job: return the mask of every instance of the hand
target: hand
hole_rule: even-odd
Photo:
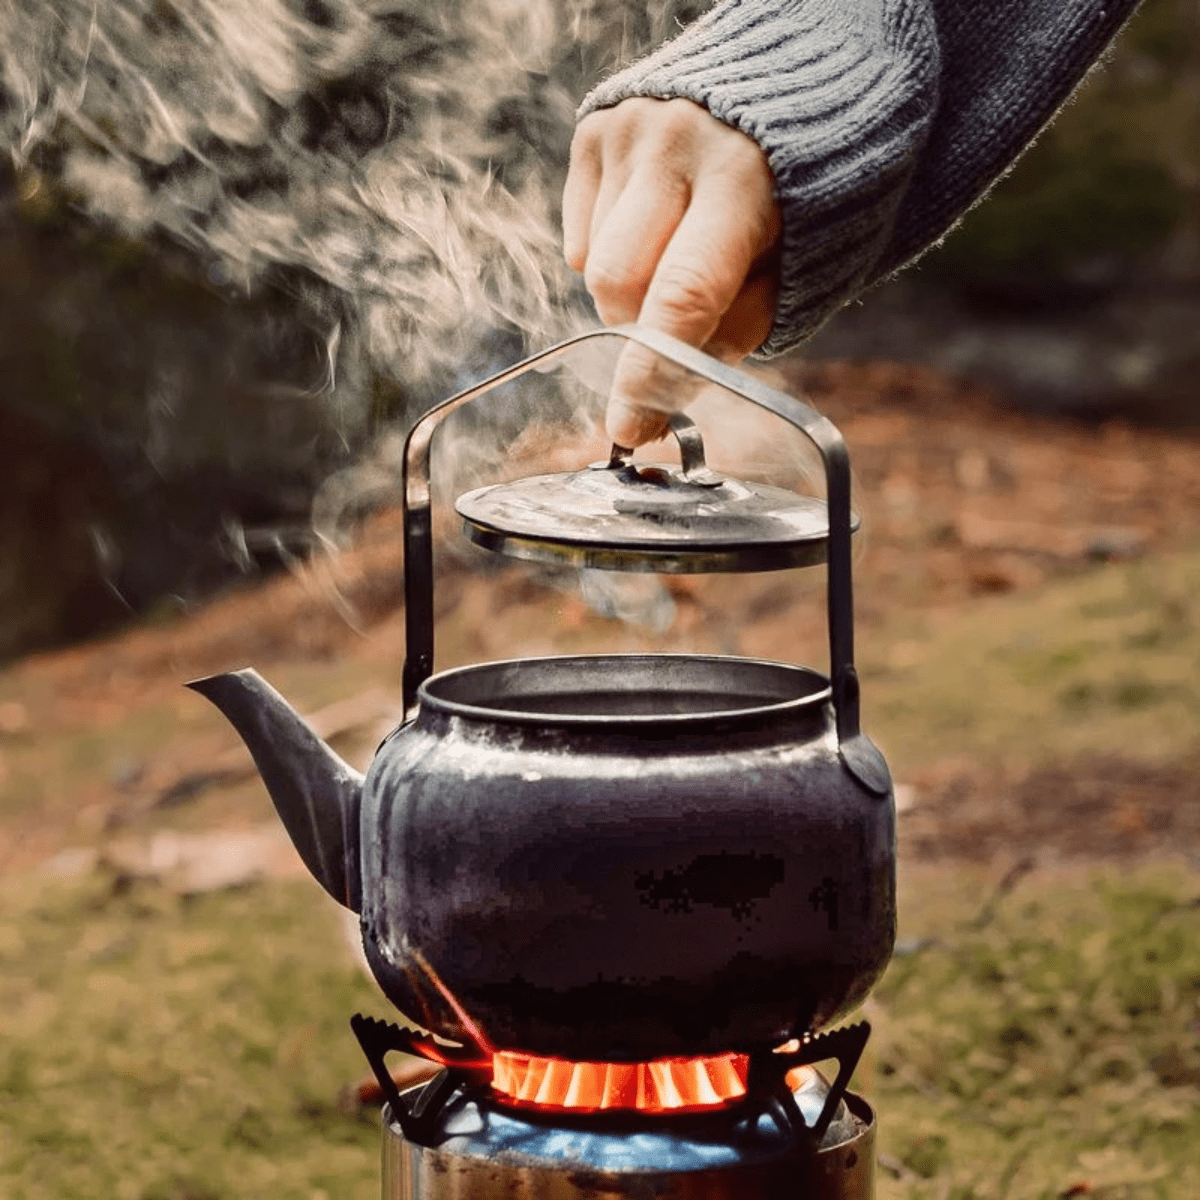
[[[563,201],[564,254],[569,265],[582,273],[601,317],[608,325],[636,321],[671,334],[728,361],[737,361],[762,344],[771,330],[779,285],[776,252],[782,222],[767,158],[754,141],[689,100],[632,98],[583,118],[575,133]],[[664,435],[667,415],[647,384],[652,369],[645,354],[625,354],[618,367],[607,417],[608,433],[617,444],[630,448]]]

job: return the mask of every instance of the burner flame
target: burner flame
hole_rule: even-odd
[[[493,1055],[493,1089],[515,1101],[539,1107],[588,1111],[622,1109],[649,1112],[699,1111],[725,1105],[745,1095],[749,1061],[748,1055],[731,1053],[712,1057],[662,1060],[644,1063],[573,1062],[502,1050]]]

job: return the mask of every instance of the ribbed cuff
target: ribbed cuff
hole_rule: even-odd
[[[725,0],[651,55],[606,80],[585,98],[580,115],[634,96],[690,99],[752,138],[767,154],[783,216],[781,286],[772,333],[758,352],[763,358],[794,348],[865,286],[888,238],[899,205],[936,108],[939,60],[936,29],[926,0]]]

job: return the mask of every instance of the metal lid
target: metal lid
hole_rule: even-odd
[[[609,462],[596,463],[580,471],[538,476],[479,488],[460,496],[456,504],[468,539],[485,548],[525,560],[627,571],[679,573],[766,571],[825,562],[829,519],[825,501],[777,487],[725,477],[706,467],[700,433],[689,419],[677,413],[669,424],[681,446],[681,466],[631,463],[628,450],[614,446]]]

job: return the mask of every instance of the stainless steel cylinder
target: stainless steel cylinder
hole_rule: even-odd
[[[875,1121],[871,1106],[849,1092],[820,1146],[811,1145],[767,1109],[706,1115],[700,1118],[657,1117],[623,1125],[577,1118],[563,1121],[501,1105],[485,1096],[459,1095],[448,1104],[430,1146],[407,1142],[386,1106],[383,1112],[383,1200],[722,1200],[871,1200],[874,1191]],[[814,1119],[823,1101],[825,1081],[814,1071],[817,1081],[795,1093],[805,1121]]]

